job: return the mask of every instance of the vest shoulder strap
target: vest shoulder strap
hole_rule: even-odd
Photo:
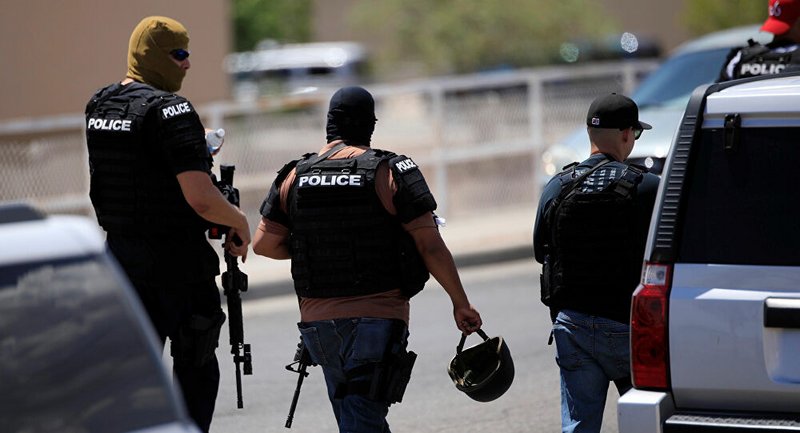
[[[301,159],[296,159],[298,160],[293,160],[284,165],[277,173],[276,178],[274,182],[275,185],[280,185],[284,181],[291,171],[291,170],[295,168],[300,160]]]
[[[340,150],[347,146],[347,144],[343,142],[338,144],[332,148],[322,154],[310,153],[304,154],[301,160],[296,163],[296,174],[301,174],[305,172],[310,169],[310,167],[326,159]]]
[[[628,198],[634,195],[638,184],[642,181],[646,168],[631,164],[623,171],[621,176],[614,183],[611,189],[613,192],[625,198]]]
[[[96,108],[112,97],[116,96],[124,90],[125,86],[120,85],[118,82],[101,90],[97,93],[95,95],[87,106],[86,110],[86,114],[93,112]],[[115,85],[116,87],[112,89]]]
[[[582,184],[583,180],[603,166],[613,161],[609,159],[604,159],[599,163],[576,177],[578,163],[571,164],[571,170],[564,172],[559,175],[562,182],[562,188],[558,197],[559,203],[553,203],[556,204],[560,204],[560,201],[572,192],[577,187]]]

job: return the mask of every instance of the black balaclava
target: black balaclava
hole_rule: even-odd
[[[353,86],[339,89],[331,98],[328,112],[326,129],[328,142],[340,139],[350,144],[369,146],[372,134],[374,130],[376,121],[374,110],[374,101],[372,95],[362,87]]]

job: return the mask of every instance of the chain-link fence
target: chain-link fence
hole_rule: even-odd
[[[499,211],[508,208],[535,207],[538,194],[537,175],[539,155],[546,147],[582,123],[589,103],[598,94],[614,91],[629,93],[642,77],[656,66],[653,61],[628,61],[616,63],[538,69],[422,80],[407,83],[366,86],[375,94],[377,122],[372,146],[411,156],[420,166],[439,203],[441,213],[450,217],[468,214],[476,209]],[[226,143],[215,163],[236,165],[235,185],[240,189],[243,208],[253,222],[258,220],[258,208],[271,182],[282,165],[304,153],[317,151],[325,142],[325,118],[329,94],[320,94],[318,98],[296,96],[278,100],[247,102],[226,102],[197,107],[207,127],[226,128]],[[82,115],[0,123],[0,167],[4,176],[0,186],[0,200],[26,200],[50,213],[57,212],[91,214],[88,192],[88,169]]]

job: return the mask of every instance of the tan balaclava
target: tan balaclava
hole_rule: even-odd
[[[175,92],[179,90],[186,72],[171,59],[170,52],[176,49],[188,50],[189,37],[186,28],[180,23],[173,19],[159,16],[152,16],[143,19],[135,28],[130,38],[127,65],[128,69],[125,77],[148,84],[164,91]]]

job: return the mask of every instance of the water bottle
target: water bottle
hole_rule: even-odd
[[[215,130],[207,132],[205,138],[206,138],[207,146],[209,151],[212,156],[218,153],[222,145],[224,140],[225,130],[221,128]]]

